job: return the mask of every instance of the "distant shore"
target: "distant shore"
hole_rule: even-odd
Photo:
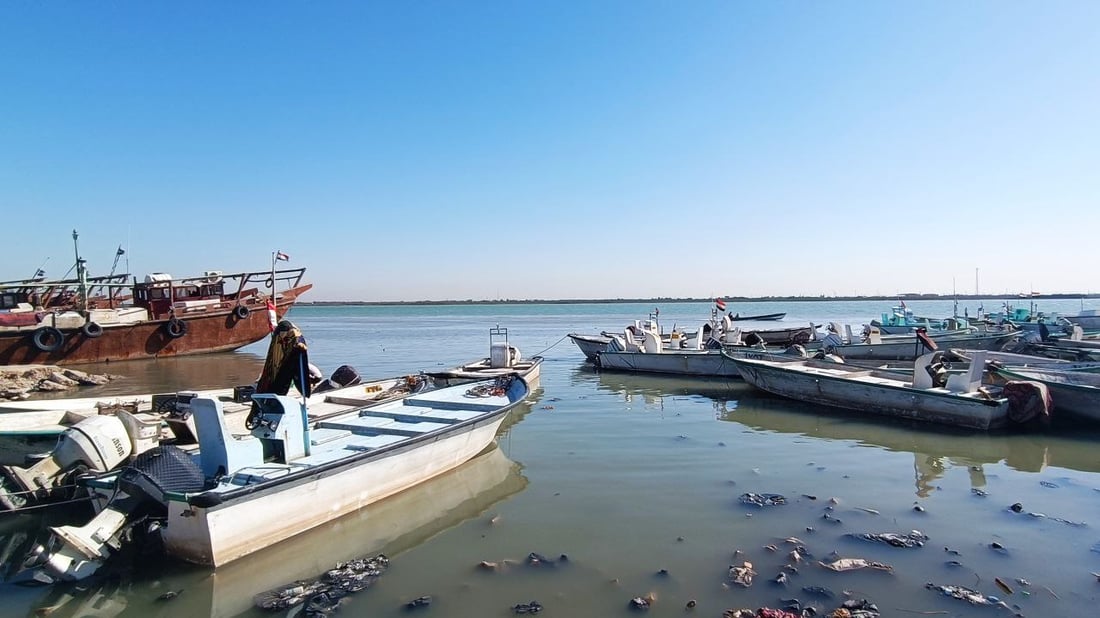
[[[727,302],[816,302],[865,301],[896,302],[900,300],[911,301],[933,301],[956,300],[962,301],[983,300],[1011,301],[1015,303],[1043,300],[1069,300],[1099,298],[1100,294],[1065,293],[1024,296],[1008,294],[972,295],[908,294],[881,296],[777,296],[755,297],[725,296],[720,297]],[[510,304],[582,304],[641,303],[688,303],[713,302],[714,298],[682,298],[660,297],[652,298],[565,299],[437,300],[401,301],[310,301],[298,300],[296,305],[319,306],[440,305],[487,305]]]

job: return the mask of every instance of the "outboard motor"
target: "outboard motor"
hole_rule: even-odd
[[[49,456],[30,467],[6,466],[0,467],[0,472],[9,482],[0,484],[0,507],[13,510],[25,507],[31,502],[47,500],[57,488],[70,484],[76,475],[84,473],[102,473],[114,469],[135,454],[149,450],[159,443],[160,431],[159,422],[144,422],[126,412],[119,411],[111,415],[99,415],[86,418],[62,433],[57,446]],[[14,484],[17,492],[6,491],[4,486]]]
[[[196,492],[205,488],[205,480],[202,472],[187,453],[173,446],[163,446],[151,450],[136,458],[134,462],[119,472],[116,484],[117,490],[106,507],[84,526],[59,526],[50,528],[60,545],[54,552],[46,549],[54,543],[36,546],[27,560],[27,567],[42,566],[50,576],[63,580],[73,581],[83,579],[95,573],[113,551],[121,547],[125,531],[134,523],[141,521],[147,515],[164,516],[166,501],[163,496],[167,492]]]
[[[361,377],[355,368],[349,365],[342,365],[335,370],[331,376],[314,387],[313,392],[323,392],[356,385],[361,383]]]

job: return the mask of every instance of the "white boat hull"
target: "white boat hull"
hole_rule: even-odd
[[[597,366],[605,370],[707,377],[739,377],[739,373],[735,364],[729,359],[723,356],[720,350],[699,350],[697,351],[669,351],[658,353],[632,352],[616,352],[606,351],[599,354],[596,361]]]
[[[225,564],[400,492],[454,468],[472,458],[492,444],[498,428],[506,416],[506,412],[486,420],[474,429],[436,438],[430,443],[403,444],[402,448],[327,472],[323,471],[290,486],[283,485],[208,507],[189,505],[185,499],[169,499],[167,524],[163,530],[164,546],[169,554],[190,562],[213,566]]]
[[[606,350],[612,338],[603,336],[570,334],[569,337],[577,346],[585,356],[587,361],[593,362],[599,353]]]

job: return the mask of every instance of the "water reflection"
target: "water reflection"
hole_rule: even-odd
[[[76,390],[35,393],[35,399],[82,398],[117,396],[138,393],[163,392],[220,388],[253,383],[258,378],[264,363],[264,356],[251,353],[237,351],[224,353],[85,365],[72,365],[74,369],[90,373],[118,375],[122,378],[101,386],[82,387]]]
[[[662,407],[665,398],[691,395],[710,399],[717,420],[738,423],[752,430],[800,435],[818,439],[852,442],[859,446],[912,453],[914,460],[914,481],[917,496],[926,497],[935,489],[936,482],[950,467],[966,467],[972,488],[979,489],[986,487],[984,465],[1001,463],[1020,472],[1038,473],[1052,466],[1087,472],[1100,472],[1100,458],[1096,458],[1093,446],[1100,435],[1098,431],[1068,424],[1057,425],[1045,431],[1022,433],[989,433],[928,426],[924,424],[871,417],[808,403],[795,401],[763,393],[740,381],[653,376],[595,371],[580,367],[573,372],[573,384],[592,384],[599,390],[618,394],[624,401],[643,400],[649,406]]]
[[[172,561],[144,563],[139,571],[115,573],[92,583],[54,585],[33,603],[36,613],[48,611],[51,616],[147,616],[167,602],[156,599],[167,591],[181,591],[171,602],[172,615],[235,616],[252,611],[253,595],[301,579],[315,578],[339,561],[383,552],[391,557],[420,544],[435,535],[479,515],[497,503],[524,489],[528,485],[519,465],[513,462],[497,446],[450,472],[379,503],[272,546],[256,554],[213,571]],[[21,533],[34,536],[34,529]]]

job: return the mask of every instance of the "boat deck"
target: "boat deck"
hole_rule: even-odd
[[[309,433],[311,453],[287,463],[267,462],[241,468],[234,473],[229,483],[222,483],[212,491],[231,491],[239,487],[277,478],[298,470],[320,466],[348,458],[349,451],[366,452],[392,445],[474,419],[495,411],[510,403],[507,393],[462,391],[457,389],[442,389],[418,394],[404,399],[357,410],[346,411],[346,405],[332,404],[343,408],[347,413],[313,423]],[[310,413],[323,414],[318,409],[322,405],[313,405]]]

